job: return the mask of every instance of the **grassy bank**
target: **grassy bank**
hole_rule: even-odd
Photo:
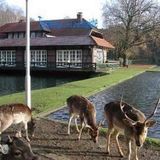
[[[32,91],[32,107],[35,108],[34,114],[45,112],[59,108],[59,107],[64,105],[67,97],[74,94],[78,94],[86,96],[88,96],[102,90],[120,82],[130,78],[150,68],[152,66],[148,66],[145,65],[141,66],[131,66],[128,68],[122,68],[118,69],[107,75],[97,77],[79,81],[77,81],[69,83],[63,85],[45,89],[35,90]],[[25,101],[25,95],[23,91],[22,93],[18,93],[0,97],[0,104],[13,103],[20,102],[24,103]]]
[[[147,71],[154,72],[160,72],[160,66],[158,66],[153,68],[152,68]]]

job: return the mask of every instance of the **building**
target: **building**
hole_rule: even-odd
[[[99,32],[97,28],[83,18],[81,12],[77,13],[77,18],[73,19],[49,20],[32,21],[30,25],[31,25],[31,30],[30,34],[31,40],[31,70],[62,71],[96,71],[96,64],[105,62],[107,57],[107,50],[115,48],[111,44],[104,39],[102,33]],[[25,47],[26,43],[25,32],[26,23],[22,20],[15,23],[8,23],[0,27],[0,70],[25,70]]]

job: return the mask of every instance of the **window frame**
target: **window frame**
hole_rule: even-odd
[[[16,66],[16,51],[14,50],[0,50],[0,66],[6,66],[11,67]]]
[[[38,67],[45,67],[43,68],[47,67],[47,50],[32,50],[30,51],[31,55],[31,67],[35,67],[33,66]]]
[[[82,68],[82,50],[80,49],[74,49],[70,50],[56,50],[56,61],[57,65],[55,66],[64,68],[66,67],[70,67],[69,66],[73,68]]]

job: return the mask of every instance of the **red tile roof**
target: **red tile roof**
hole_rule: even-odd
[[[24,32],[26,29],[26,22],[18,22],[20,23],[17,22],[15,23],[8,23],[0,27],[0,32]],[[32,32],[33,31],[42,31],[43,30],[41,26],[40,27],[40,23],[35,22],[37,21],[32,21],[30,24]]]
[[[91,36],[93,40],[94,40],[97,45],[102,47],[114,49],[115,47],[104,39],[92,36]]]

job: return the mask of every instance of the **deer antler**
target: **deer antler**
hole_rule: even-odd
[[[150,116],[147,117],[144,123],[153,116],[154,116],[154,115],[156,112],[160,102],[160,98],[159,98],[153,111]]]
[[[122,94],[120,102],[120,106],[122,110],[124,106],[125,105],[122,105],[123,94]]]

